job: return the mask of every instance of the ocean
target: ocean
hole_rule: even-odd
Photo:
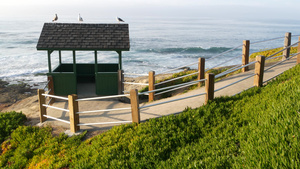
[[[250,40],[251,43],[250,48],[251,53],[267,49],[281,47],[283,46],[285,32],[292,32],[292,43],[296,42],[300,33],[300,22],[293,20],[255,20],[204,18],[169,18],[147,17],[128,17],[123,19],[129,24],[130,43],[131,47],[129,52],[123,52],[123,68],[126,73],[131,73],[146,74],[150,71],[154,71],[158,74],[185,65],[196,62],[200,56],[208,59],[233,48],[238,47],[232,51],[209,60],[206,63],[206,68],[210,68],[232,58],[232,60],[225,63],[221,66],[241,64],[242,44],[243,40]],[[0,78],[9,82],[14,83],[21,81],[27,83],[41,85],[46,82],[46,74],[48,70],[47,59],[47,53],[44,51],[37,51],[36,47],[44,22],[51,22],[52,17],[33,17],[10,19],[0,18]],[[118,61],[118,56],[116,52],[99,52],[99,62],[106,63],[114,63]],[[93,52],[78,52],[77,63],[94,63]],[[116,23],[115,18],[83,18],[85,23]],[[76,23],[76,17],[67,16],[59,17],[58,22]],[[63,56],[63,62],[72,62],[72,52],[62,52]],[[54,62],[53,67],[57,66],[58,62],[58,53],[54,52],[52,58]],[[262,43],[254,43],[274,38],[278,39]],[[196,64],[189,68],[196,68]]]

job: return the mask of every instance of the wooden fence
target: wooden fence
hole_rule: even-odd
[[[50,118],[70,124],[70,130],[74,133],[80,130],[80,121],[78,109],[78,101],[80,101],[75,94],[67,96],[69,98],[51,95],[51,89],[46,95],[44,89],[38,89],[38,95],[40,114],[40,122],[42,123],[48,119],[46,118]],[[261,87],[263,84],[264,69],[266,57],[264,56],[257,56],[255,62],[249,63],[249,53],[250,41],[246,39],[243,43],[243,62],[241,67],[236,69],[242,69],[243,72],[248,71],[248,66],[255,63],[255,73],[251,77],[254,75],[254,86]],[[215,83],[215,75],[211,73],[206,73],[204,79],[205,65],[205,58],[198,58],[198,79],[196,82],[200,86],[205,81],[205,96],[205,104],[209,101],[214,99],[214,93],[217,91],[214,89]],[[131,90],[129,95],[108,96],[109,98],[114,97],[119,97],[130,96],[131,108],[126,108],[114,109],[116,110],[120,110],[131,109],[132,121],[122,121],[125,122],[140,123],[140,110],[142,107],[139,107],[139,94],[136,88]],[[64,111],[69,112],[69,121],[64,120],[53,117],[47,115],[47,108],[52,108]],[[46,97],[49,97],[53,99],[62,99],[68,101],[68,109],[63,109],[50,106],[51,101],[46,105]],[[154,101],[155,85],[155,72],[149,72],[149,92],[145,92],[149,94],[149,101]],[[291,35],[290,33],[286,33],[285,43],[283,51],[282,62],[290,58],[290,53],[288,49],[292,46],[290,41]],[[298,65],[300,62],[300,36],[299,41],[294,44],[298,44],[298,53],[294,56],[298,56],[297,57],[296,61]],[[124,83],[119,83],[119,88],[124,88]],[[98,110],[101,111],[108,111],[113,109],[109,109],[107,110]],[[121,82],[124,78],[123,77],[119,79]],[[146,107],[151,107],[152,105],[148,106],[143,106]],[[120,74],[124,74],[123,72],[119,72]],[[224,75],[224,74],[217,76],[219,77]],[[122,122],[114,122],[117,123],[123,123]],[[235,82],[229,85],[235,84]],[[164,104],[163,102],[158,104]],[[231,71],[236,71],[235,69]],[[198,96],[202,94],[198,94]]]

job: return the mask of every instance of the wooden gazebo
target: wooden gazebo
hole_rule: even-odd
[[[128,24],[86,24],[78,23],[80,24],[70,23],[45,23],[42,30],[37,46],[37,50],[46,50],[48,54],[48,67],[49,71],[47,74],[48,78],[51,77],[55,95],[60,95],[77,94],[77,83],[86,82],[86,81],[95,83],[96,91],[96,95],[107,95],[118,94],[118,71],[122,69],[122,51],[129,51],[130,47]],[[118,63],[98,63],[98,51],[116,51],[118,55]],[[76,63],[76,51],[94,51],[94,63]],[[73,63],[62,63],[62,51],[71,51],[73,55]],[[56,68],[52,70],[51,61],[51,55],[54,51],[58,51],[59,55],[59,64]]]

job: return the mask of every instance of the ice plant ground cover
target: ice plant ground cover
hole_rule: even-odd
[[[177,115],[172,115],[150,120],[140,124],[132,124],[117,126],[104,133],[83,141],[84,135],[68,137],[62,134],[56,138],[51,135],[51,127],[41,128],[29,126],[20,126],[11,134],[10,138],[2,143],[0,162],[1,168],[245,168],[299,168],[300,160],[300,121],[300,66],[298,64],[261,88],[253,88],[231,97],[219,97],[204,106],[194,109],[187,108],[184,112]]]

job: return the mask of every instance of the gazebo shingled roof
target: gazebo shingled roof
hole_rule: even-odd
[[[129,31],[128,24],[99,24],[65,23],[45,23],[40,36],[37,46],[37,50],[92,50],[115,51],[129,51],[130,46],[129,35]]]

